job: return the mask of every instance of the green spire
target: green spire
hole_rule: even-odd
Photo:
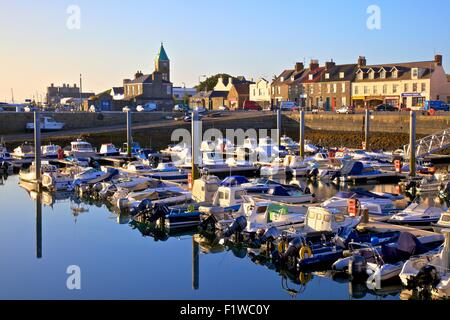
[[[157,55],[156,60],[161,61],[169,61],[169,59],[163,46],[163,43],[161,43],[161,46]]]

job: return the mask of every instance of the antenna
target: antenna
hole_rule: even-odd
[[[12,87],[11,89],[12,103],[13,105],[15,103],[14,98],[14,92]]]

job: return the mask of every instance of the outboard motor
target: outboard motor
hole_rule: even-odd
[[[137,210],[139,213],[142,212],[146,212],[152,209],[153,209],[153,205],[151,200],[147,199],[143,199],[139,205],[138,204]]]
[[[229,237],[233,235],[233,234],[240,233],[245,230],[245,229],[247,225],[247,220],[245,216],[241,216],[237,218],[236,218],[234,222],[231,225],[231,226],[224,231],[224,237]]]
[[[159,164],[160,160],[159,157],[152,155],[151,154],[148,158],[149,164],[152,168],[157,168]]]
[[[319,170],[318,168],[314,168],[313,171],[312,169],[308,175],[308,178],[311,179],[317,179],[317,178],[319,174]]]
[[[302,246],[303,246],[304,242],[302,238],[300,237],[296,237],[298,238],[295,238],[290,242],[286,251],[285,252],[280,254],[280,257],[284,260],[290,257],[298,256],[299,251]]]
[[[260,239],[261,243],[263,243],[274,240],[280,236],[280,231],[275,227],[271,227],[262,235]]]
[[[440,280],[436,267],[428,265],[425,265],[419,272],[416,277],[415,282],[415,287],[423,288],[430,287],[434,288],[435,287],[439,284]]]
[[[356,254],[352,257],[349,262],[348,269],[349,274],[353,280],[358,280],[367,278],[367,262],[365,258],[361,255]]]

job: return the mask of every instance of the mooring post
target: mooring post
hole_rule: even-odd
[[[41,259],[42,257],[42,195],[39,191],[36,197],[36,255],[37,259]]]
[[[192,138],[191,147],[191,162],[192,168],[191,174],[192,182],[200,178],[199,166],[201,165],[202,157],[200,153],[200,146],[201,142],[200,141],[202,134],[201,125],[201,121],[199,117],[198,111],[193,110],[192,114],[191,125],[191,140]]]
[[[131,158],[132,152],[132,119],[131,110],[128,110],[126,114],[127,120],[126,119],[127,131],[127,157],[130,158]]]
[[[300,126],[299,151],[299,156],[303,159],[304,159],[305,143],[305,112],[304,110],[300,110],[300,114],[299,121]]]
[[[282,121],[282,111],[280,106],[278,106],[277,111],[277,144],[279,149],[281,145],[281,139]]]
[[[36,191],[40,192],[41,176],[41,136],[40,119],[40,115],[39,111],[34,111],[34,136],[35,158],[35,171],[36,183],[38,190]]]
[[[199,244],[194,240],[196,239],[192,238],[192,249],[193,247],[192,254],[192,286],[194,290],[198,290],[199,288]]]
[[[416,153],[417,149],[416,144],[416,114],[413,110],[410,113],[410,152],[409,156],[410,164],[409,162],[410,168],[410,176],[415,178],[416,174]]]
[[[365,111],[365,148],[364,148],[366,151],[370,149],[370,117],[371,117],[369,108],[368,110],[367,108]]]

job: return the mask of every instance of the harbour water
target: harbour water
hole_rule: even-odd
[[[343,299],[400,299],[401,287],[400,283],[376,293],[368,291],[365,286],[350,283],[345,279],[333,279],[330,273],[321,273],[290,275],[253,261],[245,249],[222,247],[213,240],[209,242],[204,238],[200,245],[194,239],[198,240],[195,230],[170,236],[164,233],[134,225],[127,217],[119,217],[101,205],[79,203],[72,195],[58,195],[59,199],[48,194],[42,194],[42,215],[39,209],[36,193],[20,187],[18,176],[9,176],[0,186],[0,299],[178,299],[257,299],[264,300],[297,299],[305,300],[312,299],[328,300]],[[67,286],[69,266],[79,266],[81,273],[81,290],[69,290]],[[340,187],[316,183],[311,189],[320,200],[331,197]],[[395,191],[394,185],[373,185],[364,187],[376,191]]]

